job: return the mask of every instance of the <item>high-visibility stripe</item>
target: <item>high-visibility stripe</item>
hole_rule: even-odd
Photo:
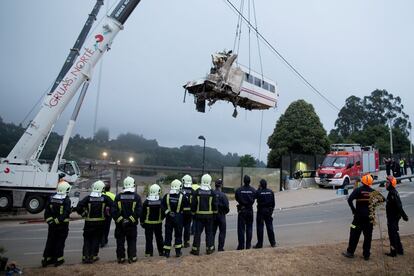
[[[159,216],[158,220],[154,221],[149,219],[150,207],[147,206],[147,212],[146,217],[144,221],[144,223],[149,224],[158,224],[162,222],[161,217],[161,208],[159,211]]]
[[[118,224],[122,219],[123,221],[123,217],[121,216],[120,215],[116,221]]]
[[[354,229],[356,228],[356,226],[352,224],[349,226]]]
[[[197,196],[197,209],[196,213],[199,213],[200,209],[199,211],[200,203],[200,196]]]
[[[69,219],[68,218],[63,221],[65,222],[69,222]]]
[[[101,217],[104,218],[105,216],[105,210],[106,204],[104,203],[102,204]]]
[[[91,203],[88,203],[88,211],[87,218],[90,218],[91,207]]]
[[[118,201],[118,208],[120,212],[122,209],[122,205],[121,201]]]
[[[59,220],[56,218],[55,217],[54,222],[57,224],[59,224]]]
[[[208,215],[213,214],[213,211],[200,211],[196,212],[196,214]]]
[[[176,212],[179,213],[179,210],[181,206],[182,202],[183,195],[181,193],[179,196],[179,200],[177,205],[177,209]]]
[[[57,261],[63,261],[64,259],[63,255],[62,257],[57,258]]]
[[[53,217],[48,217],[47,219],[46,217],[46,222],[50,222],[48,221],[53,220]]]
[[[60,215],[63,215],[63,210],[64,208],[62,204],[60,207],[60,213],[59,211]]]
[[[209,211],[212,211],[212,201],[213,197],[211,195],[209,198]]]
[[[135,218],[131,215],[130,217],[129,215],[129,219],[134,223],[136,222]]]
[[[171,249],[171,246],[164,245],[164,247],[162,248],[169,250]]]
[[[135,212],[136,204],[135,200],[132,205],[132,212]]]
[[[178,249],[178,248],[182,248],[184,246],[181,244],[176,244],[174,247]]]
[[[197,251],[198,251],[198,247],[193,246],[192,249],[192,250]]]
[[[106,219],[104,218],[86,218],[85,221],[103,221]]]

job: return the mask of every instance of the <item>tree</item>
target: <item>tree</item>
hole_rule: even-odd
[[[339,111],[338,118],[335,122],[335,126],[338,128],[336,134],[343,137],[347,137],[354,132],[362,129],[365,124],[366,120],[366,112],[364,108],[363,102],[360,97],[351,96],[346,99],[345,106]]]
[[[325,154],[329,149],[329,141],[326,132],[321,123],[319,118],[312,105],[303,100],[299,100],[290,104],[290,105],[285,112],[279,119],[276,124],[273,134],[268,139],[268,146],[271,149],[268,156],[268,167],[276,167],[280,166],[280,160],[282,156],[290,153],[315,154]]]
[[[109,140],[109,130],[106,128],[99,128],[95,134],[94,135],[94,140],[99,143],[103,144],[108,142]]]
[[[240,160],[238,166],[239,167],[256,167],[256,161],[253,156],[249,155],[250,154],[246,154],[242,156],[241,155]]]

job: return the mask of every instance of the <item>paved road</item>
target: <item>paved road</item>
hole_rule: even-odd
[[[344,199],[319,205],[281,210],[276,211],[274,223],[276,230],[276,238],[279,246],[293,246],[340,242],[348,240],[349,226],[352,220],[351,212]],[[11,260],[15,260],[22,266],[39,266],[47,234],[47,227],[44,223],[34,224],[20,224],[16,222],[1,222],[0,227],[0,245],[7,249],[7,255]],[[66,263],[72,264],[80,262],[83,239],[82,234],[83,221],[72,221],[70,225],[70,232],[66,243],[65,254]],[[400,234],[414,234],[414,185],[406,184],[399,189],[406,212],[410,217],[410,221],[400,223]],[[227,216],[228,229],[225,250],[234,250],[237,246],[237,215]],[[116,260],[115,249],[115,241],[113,237],[113,226],[108,247],[102,249],[100,253],[101,260]],[[145,240],[143,228],[139,228],[138,243],[139,257],[143,257]],[[386,222],[383,216],[385,211],[380,209],[382,233],[386,233]],[[379,237],[379,229],[377,226],[374,231],[374,237]],[[265,233],[265,246],[268,246],[267,237]],[[254,233],[253,240],[253,246],[257,238]],[[184,249],[184,254],[188,254],[189,249]]]

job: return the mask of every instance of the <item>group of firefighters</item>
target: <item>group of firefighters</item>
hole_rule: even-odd
[[[139,223],[145,229],[145,256],[149,257],[154,255],[153,242],[154,235],[159,256],[169,257],[172,247],[173,233],[176,258],[182,255],[182,248],[190,247],[190,235],[195,234],[190,254],[200,255],[201,234],[205,230],[206,242],[206,254],[212,254],[215,250],[215,235],[219,229],[218,251],[224,251],[226,232],[226,215],[229,211],[229,202],[226,196],[221,190],[223,183],[220,178],[215,181],[216,190],[211,189],[212,178],[208,173],[202,176],[200,185],[194,184],[191,175],[185,175],[182,180],[174,179],[170,185],[170,191],[161,198],[161,187],[156,184],[150,186],[146,200],[142,203],[140,196],[136,193],[135,180],[131,177],[126,177],[123,182],[123,191],[117,195],[111,194],[108,187],[100,180],[93,183],[91,193],[80,201],[74,210],[85,219],[83,235],[84,237],[82,263],[92,263],[98,260],[99,247],[106,245],[111,219],[115,221],[116,252],[118,263],[132,263],[137,261],[136,243],[137,239],[137,227]],[[246,174],[243,179],[243,185],[235,191],[238,215],[237,224],[238,243],[237,250],[251,249],[253,221],[253,203],[257,201],[257,243],[253,248],[262,248],[264,227],[266,225],[268,239],[272,247],[277,246],[273,226],[273,214],[275,206],[275,199],[273,191],[267,188],[267,180],[261,179],[258,191],[250,186],[251,178]],[[64,248],[69,229],[69,217],[72,210],[68,195],[71,185],[63,181],[58,184],[57,193],[50,197],[45,209],[44,218],[49,225],[47,240],[41,266],[53,265],[58,266],[64,263]],[[370,174],[362,176],[362,186],[355,189],[349,197],[348,202],[354,216],[351,226],[348,249],[342,254],[349,258],[353,258],[361,233],[364,233],[363,254],[364,260],[369,260],[373,226],[370,198],[375,190],[371,188],[374,179]],[[404,254],[399,234],[399,219],[408,221],[408,217],[404,211],[396,188],[397,180],[392,176],[388,176],[386,184],[388,195],[386,201],[386,211],[390,249],[387,255],[393,257]],[[125,241],[127,245],[127,259],[125,252]],[[165,218],[163,238],[162,227]],[[356,199],[356,206],[352,203]]]
[[[201,234],[205,230],[206,242],[206,254],[212,254],[215,250],[214,240],[217,230],[219,230],[218,251],[224,251],[226,232],[226,215],[229,211],[229,202],[226,195],[221,191],[223,184],[221,178],[215,181],[215,191],[211,187],[212,178],[208,173],[202,176],[200,185],[194,183],[191,175],[185,175],[180,182],[177,178],[170,183],[170,191],[161,198],[161,187],[157,184],[152,184],[149,188],[147,197],[142,204],[140,196],[136,193],[135,180],[131,177],[126,177],[123,181],[123,191],[116,196],[110,192],[110,186],[99,180],[93,183],[91,193],[82,199],[75,209],[71,209],[71,202],[68,196],[71,186],[67,182],[63,181],[58,184],[57,193],[49,198],[44,214],[45,220],[49,225],[47,240],[42,261],[42,266],[54,265],[58,266],[64,263],[64,249],[69,230],[69,217],[72,211],[76,211],[85,221],[83,232],[84,241],[82,259],[82,263],[92,263],[98,260],[99,248],[106,245],[112,218],[115,223],[116,252],[118,263],[131,262],[137,262],[137,255],[136,244],[138,223],[144,228],[146,244],[145,249],[145,256],[149,257],[154,255],[153,242],[154,235],[159,256],[169,257],[172,247],[173,233],[175,254],[179,258],[182,254],[182,248],[190,248],[190,235],[195,234],[190,253],[194,255],[200,255]],[[235,196],[238,203],[238,250],[251,248],[253,216],[253,204],[257,199],[257,233],[258,241],[255,248],[261,248],[263,244],[263,229],[265,223],[272,248],[276,245],[272,217],[275,204],[273,191],[267,188],[266,180],[262,179],[258,191],[250,186],[250,177],[245,174],[243,186],[236,190]],[[125,252],[125,241],[127,245],[127,256]],[[163,238],[162,227],[165,218]]]

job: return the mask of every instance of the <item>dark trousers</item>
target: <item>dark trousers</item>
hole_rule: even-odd
[[[186,243],[190,241],[190,234],[194,232],[192,231],[191,230],[191,226],[192,218],[191,214],[186,214],[184,215],[183,216],[183,239],[184,243]]]
[[[195,217],[194,220],[195,226],[195,230],[193,244],[192,250],[198,252],[199,252],[200,248],[201,239],[201,235],[204,229],[205,229],[206,242],[206,246],[207,250],[214,250],[214,246],[213,227],[213,219],[212,215],[207,217]]]
[[[226,236],[226,219],[225,215],[217,215],[214,220],[213,231],[213,239],[215,242],[215,238],[217,230],[218,229],[219,230],[218,241],[218,251],[223,251],[224,249],[225,240]]]
[[[264,224],[266,224],[266,228],[269,241],[272,246],[276,244],[274,231],[273,226],[272,209],[265,209],[263,210],[258,210],[257,215],[256,221],[257,229],[257,247],[261,247],[263,246]]]
[[[54,263],[58,261],[63,261],[65,242],[67,238],[69,230],[69,225],[67,223],[60,225],[49,225],[48,230],[48,234],[46,244],[43,255],[44,260],[50,263]]]
[[[84,240],[83,249],[83,260],[94,259],[98,256],[99,251],[99,247],[103,233],[104,229],[104,222],[87,222],[89,221],[85,222],[85,223],[83,235]]]
[[[181,249],[183,245],[182,244],[182,239],[183,219],[183,215],[181,214],[175,214],[174,217],[168,216],[167,216],[165,224],[165,233],[164,250],[169,251],[171,250],[172,236],[174,231],[175,243],[175,248],[177,249]]]
[[[101,244],[100,242],[101,247],[105,246],[108,242],[108,238],[110,230],[111,223],[112,219],[111,217],[107,217],[105,221],[104,231],[102,237]]]
[[[252,248],[251,247],[252,234],[253,220],[253,211],[252,209],[250,210],[243,210],[238,213],[237,228],[238,226],[238,245],[237,250],[248,249]]]
[[[135,225],[122,226],[122,224],[118,224],[116,225],[115,234],[117,249],[116,250],[117,258],[120,259],[124,259],[125,257],[125,240],[127,243],[127,250],[128,258],[132,260],[132,259],[136,258],[137,248],[136,249],[137,235],[137,226]]]
[[[153,256],[153,236],[155,235],[156,242],[158,251],[160,256],[162,255],[163,251],[163,244],[162,227],[162,223],[158,223],[160,224],[145,224],[145,235],[146,243],[145,252],[145,256]]]
[[[399,230],[399,226],[398,226],[400,218],[387,218],[388,233],[390,241],[391,251],[391,252],[395,252],[399,254],[403,254],[403,247],[400,239]]]
[[[363,235],[364,233],[363,252],[363,256],[365,257],[369,257],[370,255],[371,242],[372,240],[373,225],[370,221],[369,217],[362,217],[354,216],[354,219],[351,225],[350,232],[349,244],[347,250],[349,253],[353,254],[355,251],[362,231]]]
[[[390,166],[386,166],[386,172],[387,176],[391,175],[391,170]]]

